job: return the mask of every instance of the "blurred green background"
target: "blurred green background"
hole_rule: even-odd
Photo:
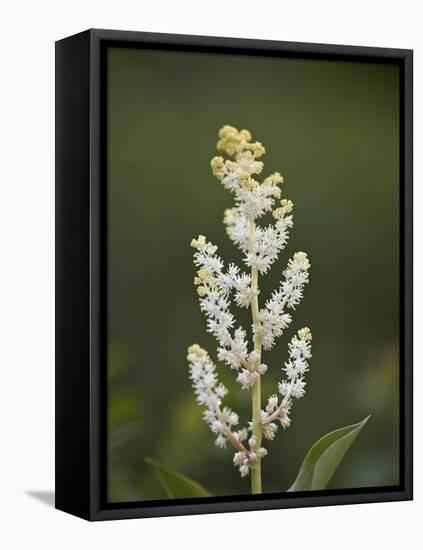
[[[271,367],[263,379],[263,396],[274,393],[287,355],[287,343],[297,329],[309,325],[313,332],[313,357],[305,397],[294,404],[291,427],[266,444],[270,454],[263,461],[264,492],[284,492],[293,481],[306,452],[317,438],[331,430],[373,416],[337,470],[329,488],[344,488],[398,484],[399,470],[399,403],[398,386],[399,348],[399,68],[393,65],[109,48],[108,59],[109,324],[108,375],[109,414],[108,467],[109,500],[113,502],[167,498],[144,458],[149,455],[199,481],[215,495],[249,494],[250,480],[241,478],[232,464],[232,451],[218,449],[194,399],[188,377],[186,347],[197,342],[215,356],[215,340],[207,333],[194,289],[191,238],[201,233],[217,244],[223,259],[241,264],[241,255],[227,238],[222,221],[223,210],[232,205],[232,196],[211,176],[209,162],[214,153],[218,130],[224,123],[247,129],[266,146],[264,175],[277,170],[285,176],[284,195],[295,203],[294,226],[289,244],[269,275],[260,279],[262,303],[277,286],[288,258],[298,249],[308,252],[311,262],[311,282],[287,332],[264,360]],[[244,423],[250,418],[250,395],[234,382],[234,373],[222,365],[218,374],[230,390],[226,403],[239,412]],[[250,326],[249,312],[238,309],[235,313],[246,329]]]

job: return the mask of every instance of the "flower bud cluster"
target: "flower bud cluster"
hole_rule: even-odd
[[[218,135],[219,139],[217,146],[218,151],[225,153],[229,156],[237,156],[247,151],[251,153],[256,158],[260,158],[265,152],[263,145],[259,142],[251,143],[252,136],[248,130],[244,130],[238,131],[234,126],[226,125],[221,128]]]

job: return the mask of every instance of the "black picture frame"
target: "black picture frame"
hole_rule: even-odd
[[[412,118],[413,50],[283,42],[91,29],[56,42],[56,508],[88,520],[98,520],[300,507],[408,500],[412,499],[412,438],[413,426],[412,383]],[[105,71],[105,51],[110,46],[203,52],[247,54],[257,56],[274,56],[399,64],[401,77],[400,188],[400,255],[401,263],[400,286],[401,299],[400,440],[400,485],[393,487],[375,487],[345,490],[330,490],[296,493],[267,494],[254,496],[215,497],[120,504],[108,504],[105,498],[107,475],[106,450],[106,379],[105,375],[107,320],[107,196],[104,183],[107,169],[105,145],[107,132]]]

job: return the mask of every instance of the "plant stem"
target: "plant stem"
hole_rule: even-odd
[[[254,446],[254,451],[257,451],[261,446],[262,435],[261,424],[261,375],[259,375],[252,388],[252,434],[255,438],[256,442]],[[261,467],[261,458],[258,457],[256,461],[251,468],[251,490],[252,494],[258,494],[262,493]],[[252,318],[254,327],[259,327],[259,313],[258,298],[256,294],[251,304]],[[251,268],[252,286],[252,290],[258,290],[258,269],[254,267]],[[254,241],[254,235],[255,225],[253,221],[249,221],[249,238],[251,250],[253,249]],[[254,350],[258,352],[259,356],[259,364],[261,361],[261,342],[259,337],[254,335]]]

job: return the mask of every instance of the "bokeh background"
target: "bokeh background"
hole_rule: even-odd
[[[275,392],[287,354],[287,343],[297,329],[309,325],[313,332],[313,355],[306,396],[294,404],[291,427],[266,444],[270,454],[263,461],[264,492],[284,492],[293,481],[308,449],[320,436],[333,429],[373,416],[344,459],[328,487],[347,488],[398,484],[399,468],[399,69],[395,65],[110,48],[108,54],[109,328],[108,349],[108,499],[113,502],[167,498],[144,458],[152,457],[202,483],[214,495],[249,494],[249,479],[242,479],[231,463],[233,451],[217,449],[191,392],[185,355],[188,344],[199,343],[215,356],[215,340],[207,334],[193,284],[194,269],[189,241],[201,232],[218,245],[222,258],[241,264],[241,255],[226,236],[222,220],[223,210],[232,205],[232,196],[211,176],[209,162],[214,153],[218,130],[224,123],[247,129],[266,146],[264,175],[277,170],[285,176],[284,195],[295,203],[294,226],[289,243],[269,275],[260,279],[262,303],[277,285],[288,258],[297,250],[306,250],[312,263],[310,282],[290,328],[264,360],[271,367],[263,380],[264,397]],[[222,366],[218,374],[230,390],[227,401],[246,422],[250,416],[250,395],[234,382],[233,372]],[[235,312],[246,329],[250,324],[249,313],[239,309]]]

